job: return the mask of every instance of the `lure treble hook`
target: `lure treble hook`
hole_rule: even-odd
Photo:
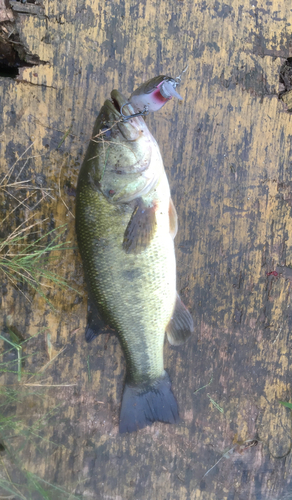
[[[185,73],[187,71],[188,67],[188,64],[182,71],[179,76],[178,75],[175,79],[176,85],[180,84],[181,82],[181,78],[184,72]]]
[[[122,121],[128,121],[129,119],[141,116],[145,116],[149,114],[149,111],[147,106],[145,104],[143,111],[134,114],[128,115],[124,115],[123,112],[123,107],[131,103],[128,102],[121,106],[120,113],[122,117]]]

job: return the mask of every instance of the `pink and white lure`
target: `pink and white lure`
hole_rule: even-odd
[[[138,87],[131,95],[129,101],[137,113],[146,112],[154,112],[158,110],[168,102],[172,97],[176,97],[177,99],[182,100],[182,98],[176,90],[176,86],[180,82],[168,76],[160,75],[149,80]]]

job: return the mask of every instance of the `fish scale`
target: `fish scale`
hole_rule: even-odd
[[[98,305],[98,309],[105,312],[108,322],[116,329],[124,350],[129,370],[129,375],[131,382],[152,381],[164,373],[162,352],[166,327],[170,319],[174,306],[176,294],[176,277],[174,247],[169,231],[169,217],[163,200],[157,214],[157,230],[149,247],[138,255],[128,254],[122,250],[124,232],[131,217],[132,210],[120,210],[107,202],[105,197],[92,189],[85,180],[78,187],[78,206],[80,215],[77,220],[78,237],[82,255],[88,256],[83,262],[86,279],[91,295]],[[138,279],[132,279],[133,271],[138,271]],[[163,194],[166,188],[161,184],[159,188]],[[153,265],[149,270],[149,261]],[[128,272],[130,279],[125,278]],[[86,208],[82,212],[82,205]]]

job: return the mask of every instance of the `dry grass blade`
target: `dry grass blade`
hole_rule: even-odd
[[[70,387],[78,385],[76,384],[53,384],[29,383],[25,383],[21,385],[35,387]]]
[[[2,467],[3,465],[3,470],[5,470],[5,471],[10,483],[14,485],[13,486],[18,493],[20,494],[21,498],[25,499],[26,500],[25,498],[16,486],[16,485],[13,484],[7,469],[5,465],[1,459]]]
[[[59,180],[58,184],[59,188],[59,195],[62,202],[70,214],[73,218],[74,220],[75,218],[75,217],[72,213],[62,197],[61,192],[60,181],[61,183],[61,175],[62,169],[65,163],[65,161],[64,161],[61,166],[59,176]]]
[[[34,193],[30,193],[25,199],[26,200],[20,200],[16,198],[13,194],[9,192],[4,188],[3,187],[3,192],[4,192],[18,202],[18,204],[17,208],[23,205],[28,211],[29,209],[29,208],[24,202],[28,200],[33,194]]]
[[[31,376],[29,380],[30,380],[36,375],[41,373],[45,371],[48,366],[65,350],[67,346],[64,346],[54,357],[39,369],[36,373]]]
[[[111,140],[112,141],[105,141],[102,136],[102,138],[101,139],[97,141],[95,140],[92,141],[98,144],[102,143],[103,147],[103,155],[105,151],[104,148],[104,144],[106,143],[109,149],[110,146],[117,146],[122,147],[128,150],[132,153],[134,153],[133,149],[128,145],[123,143]],[[98,157],[98,155],[95,156],[90,158],[89,157],[88,161],[92,160]],[[107,154],[108,156],[108,153]]]
[[[68,284],[67,280],[52,272],[47,268],[51,252],[62,251],[69,249],[68,242],[62,242],[62,238],[66,230],[66,224],[50,231],[41,234],[43,223],[48,220],[29,223],[33,218],[33,216],[21,224],[10,234],[0,242],[0,270],[19,291],[27,298],[18,285],[17,281],[21,281],[29,286],[45,299],[48,304],[53,307],[41,288],[49,289],[58,286],[64,289],[70,289],[79,292]],[[35,241],[28,243],[27,236],[33,236]]]
[[[0,252],[6,246],[14,242],[14,243],[18,241],[19,237],[23,238],[23,233],[27,232],[32,228],[40,224],[38,221],[33,223],[28,226],[22,227],[23,226],[29,222],[30,220],[34,218],[33,214],[30,218],[24,221],[15,229],[8,235],[6,239],[1,242],[0,240]],[[49,219],[47,218],[42,221],[43,224],[45,222]]]
[[[31,303],[30,299],[27,296],[18,286],[17,284],[12,278],[6,270],[2,268],[2,272],[5,274],[8,279],[12,284],[26,299],[29,303]]]
[[[113,123],[110,128],[100,130],[98,134],[91,138],[91,141],[95,142],[95,139],[103,135],[107,132],[111,130],[113,127],[119,123],[123,122],[123,120],[124,119],[120,118],[114,122]]]
[[[30,182],[32,181],[28,179],[26,180],[16,182],[8,183],[10,184],[5,184],[5,188],[12,187],[17,188],[21,188],[26,187],[26,183]],[[0,188],[4,188],[3,187],[0,183]]]
[[[35,142],[32,142],[27,148],[20,156],[12,166],[8,172],[4,177],[0,183],[0,186],[6,186],[7,183],[8,183],[11,176],[17,163],[21,160],[28,150],[33,146]],[[7,179],[7,181],[5,180]],[[6,184],[5,182],[6,181]]]
[[[31,211],[32,209],[25,204],[28,199],[32,197],[40,190],[42,194],[42,198],[34,205],[33,210],[40,202],[47,197],[54,199],[48,192],[49,190],[41,188],[35,187],[36,186],[26,184],[27,181],[20,181],[22,182],[8,184],[4,186],[0,184],[0,191],[8,195],[14,199],[18,204],[9,212],[5,218],[1,220],[0,227],[12,214],[12,213],[23,206],[26,210]],[[21,190],[19,189],[33,190],[33,192],[29,194],[22,200],[21,200],[14,196],[11,192],[7,191],[8,187]]]

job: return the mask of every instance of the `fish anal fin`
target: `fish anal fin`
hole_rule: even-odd
[[[175,306],[171,319],[166,327],[166,331],[168,339],[171,345],[177,346],[182,344],[193,334],[194,328],[193,320],[191,315],[183,303],[178,294],[177,296]]]
[[[128,253],[132,253],[136,254],[139,253],[147,248],[154,236],[157,225],[155,211],[155,205],[151,206],[146,206],[141,198],[139,198],[130,220],[124,234],[123,249]]]
[[[177,214],[172,198],[170,198],[169,205],[169,217],[170,233],[173,239],[174,239],[177,233],[178,229],[178,223]]]

